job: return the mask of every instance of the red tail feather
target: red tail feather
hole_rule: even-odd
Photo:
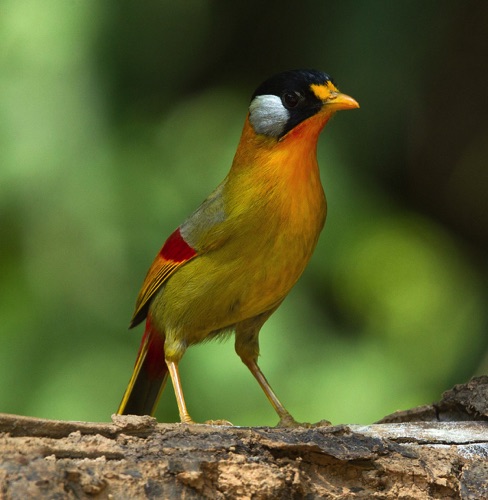
[[[164,335],[153,328],[148,316],[146,323],[146,327],[139,350],[136,361],[134,370],[130,381],[117,412],[118,414],[153,415],[161,393],[163,389],[168,373],[164,352]]]

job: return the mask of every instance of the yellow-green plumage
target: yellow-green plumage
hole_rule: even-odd
[[[254,158],[250,159],[238,149],[231,172],[224,182],[221,191],[226,219],[203,232],[195,247],[199,255],[178,270],[155,297],[150,308],[153,324],[163,325],[166,336],[165,352],[168,359],[179,360],[188,346],[202,341],[212,332],[233,326],[271,309],[281,302],[299,278],[311,257],[326,217],[326,203],[315,158],[315,143],[319,130],[315,136],[296,138],[297,147],[276,151],[274,144],[253,135],[247,123],[240,143],[245,151],[252,150]],[[248,140],[259,143],[249,147]],[[307,158],[311,147],[313,159]]]

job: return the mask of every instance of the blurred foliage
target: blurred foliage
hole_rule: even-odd
[[[308,270],[278,312],[266,323],[261,335],[262,369],[296,419],[314,421],[326,418],[336,422],[371,422],[394,410],[431,402],[445,389],[487,369],[488,125],[485,91],[488,80],[488,3],[484,1],[405,1],[279,2],[170,1],[132,2],[2,0],[0,26],[0,411],[54,418],[107,421],[117,407],[133,366],[141,331],[126,332],[136,294],[152,258],[170,232],[202,201],[226,174],[235,151],[250,95],[260,81],[279,70],[311,66],[331,73],[342,90],[358,99],[361,110],[338,114],[320,140],[319,157],[329,204],[328,222]],[[190,349],[181,363],[183,382],[191,414],[198,420],[224,418],[240,425],[273,425],[277,418],[259,388],[235,354],[232,342],[210,343]],[[158,412],[160,420],[174,421],[178,417],[172,389],[165,390]]]

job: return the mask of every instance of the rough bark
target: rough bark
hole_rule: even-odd
[[[488,377],[480,377],[446,392],[439,403],[392,415],[375,424],[364,426],[353,425],[302,427],[293,429],[226,427],[199,425],[159,424],[150,417],[113,417],[113,423],[95,423],[54,421],[11,415],[0,415],[0,498],[11,499],[39,498],[136,498],[217,498],[287,499],[297,498],[367,499],[488,498]]]

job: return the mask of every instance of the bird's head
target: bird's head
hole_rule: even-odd
[[[359,104],[352,98],[339,92],[328,74],[314,70],[292,70],[275,75],[261,84],[253,94],[249,109],[249,121],[256,134],[281,140],[292,130],[307,119],[320,114],[324,117],[323,124],[337,110],[358,108]]]

